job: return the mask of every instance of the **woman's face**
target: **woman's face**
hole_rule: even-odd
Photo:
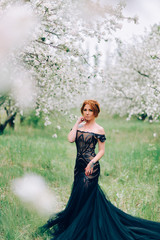
[[[84,107],[83,112],[84,119],[87,121],[93,120],[95,118],[94,113],[90,105],[88,104],[87,103]]]

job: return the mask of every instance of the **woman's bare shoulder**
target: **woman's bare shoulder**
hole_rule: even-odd
[[[105,134],[104,128],[98,124],[96,124],[96,127],[97,131],[95,131],[99,134]]]

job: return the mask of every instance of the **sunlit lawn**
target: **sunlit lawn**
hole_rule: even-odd
[[[1,211],[0,214],[0,239],[5,240],[15,239],[17,240],[28,239],[33,239],[32,234],[35,230],[47,220],[47,218],[39,216],[36,212],[23,205],[12,193],[10,189],[11,180],[21,176],[27,172],[34,172],[43,176],[53,191],[58,195],[61,200],[60,206],[64,206],[69,196],[73,180],[73,175],[74,163],[76,155],[76,149],[74,144],[70,144],[67,140],[67,134],[73,123],[68,122],[61,118],[57,124],[61,126],[61,130],[58,130],[56,121],[49,127],[43,129],[17,125],[14,132],[6,128],[5,134],[0,137],[0,204]],[[101,115],[97,121],[100,124],[105,128],[107,138],[105,155],[101,160],[101,175],[99,183],[109,199],[117,206],[130,214],[153,220],[160,221],[160,182],[159,178],[160,174],[160,140],[159,123],[155,123],[141,122],[137,120],[127,121],[123,119],[106,117],[105,115]],[[58,136],[58,138],[51,137],[55,132]]]

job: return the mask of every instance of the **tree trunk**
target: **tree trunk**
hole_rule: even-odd
[[[24,124],[23,123],[25,119],[25,116],[21,115],[20,116],[20,124]]]
[[[17,113],[16,111],[15,113],[7,117],[6,121],[2,124],[1,122],[0,125],[0,135],[2,135],[4,131],[4,130],[6,127],[8,123],[12,123],[13,122],[14,124],[15,117]]]
[[[8,108],[6,107],[4,108],[6,112],[7,116],[7,118],[8,122],[7,122],[12,129],[14,129],[15,125],[15,116],[17,115],[12,114],[11,107],[11,103],[9,100],[9,107]]]
[[[13,119],[12,117],[8,123],[10,127],[10,128],[14,129],[15,125],[15,117],[13,117]]]

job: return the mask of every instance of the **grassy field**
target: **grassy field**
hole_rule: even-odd
[[[28,240],[35,239],[31,234],[48,219],[45,217],[41,217],[34,211],[23,205],[10,189],[11,181],[27,172],[33,172],[42,175],[50,187],[59,197],[62,205],[65,205],[70,194],[71,187],[73,180],[73,171],[76,152],[75,145],[68,142],[67,139],[68,130],[72,127],[73,123],[68,122],[61,118],[50,126],[43,129],[16,125],[15,131],[8,130],[7,128],[3,136],[0,136],[0,228],[0,240]],[[101,166],[101,174],[99,183],[109,199],[117,206],[130,214],[143,217],[151,220],[160,221],[160,140],[159,123],[155,123],[141,122],[137,120],[126,121],[123,119],[107,117],[101,114],[97,122],[103,126],[106,132],[107,141],[106,142],[106,152],[104,157],[100,160]],[[56,129],[56,125],[61,125],[61,130]],[[51,137],[55,132],[58,136],[58,138]],[[37,239],[47,239],[47,237],[42,238],[38,237]]]

